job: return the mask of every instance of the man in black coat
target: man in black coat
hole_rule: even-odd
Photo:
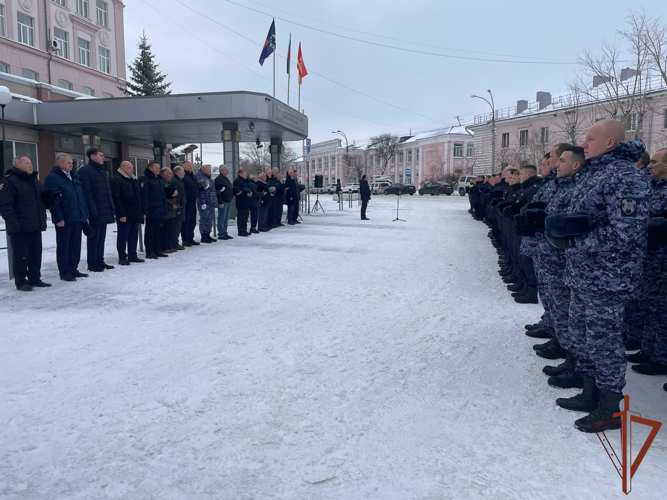
[[[285,225],[281,223],[283,212],[283,205],[286,204],[285,187],[281,179],[280,170],[276,167],[272,168],[272,173],[276,190],[274,200],[275,205],[274,210],[274,214],[273,227],[280,227]]]
[[[287,220],[289,225],[295,225],[296,215],[296,210],[298,206],[299,198],[299,188],[296,179],[296,174],[293,170],[289,170],[285,182],[285,197],[288,208]]]
[[[0,212],[6,223],[7,234],[11,237],[13,257],[13,271],[16,288],[21,291],[32,291],[34,287],[47,287],[52,286],[41,281],[42,239],[41,232],[46,230],[46,207],[56,201],[58,197],[57,193],[50,195],[39,180],[30,159],[24,156],[19,156],[13,160],[13,168],[7,172],[4,178],[0,179]]]
[[[361,213],[361,220],[371,220],[366,217],[366,212],[369,200],[371,199],[371,191],[368,183],[368,179],[367,175],[363,175],[360,184],[360,197],[362,202]]]
[[[185,191],[185,186],[183,182],[185,172],[182,166],[177,166],[173,168],[173,177],[172,182],[177,190],[176,204],[179,207],[177,211],[175,221],[172,228],[171,247],[180,250],[184,250],[186,246],[178,244],[178,238],[181,233],[183,224],[185,219],[185,213],[187,209],[187,199]]]
[[[237,217],[238,235],[242,237],[251,236],[247,229],[248,218],[250,210],[252,207],[252,193],[247,180],[247,172],[241,169],[240,168],[238,175],[233,184],[233,191],[236,198]]]
[[[183,246],[187,247],[200,245],[200,243],[194,240],[195,230],[197,218],[197,199],[199,198],[200,192],[193,170],[193,164],[187,160],[181,165],[184,170],[184,175],[181,180],[185,188],[185,206],[184,217],[181,228],[181,237],[183,242]]]
[[[145,262],[137,256],[137,247],[141,223],[143,222],[143,216],[141,208],[141,195],[139,183],[134,173],[134,166],[129,161],[122,161],[118,171],[110,182],[117,223],[117,249],[119,256],[119,264],[125,266],[130,265],[131,262],[138,263]]]
[[[231,211],[231,204],[234,196],[232,184],[228,177],[229,172],[227,166],[221,165],[219,168],[219,174],[214,181],[215,189],[217,194],[218,210],[217,228],[219,240],[230,240],[234,238],[228,235],[228,223]]]
[[[51,193],[62,192],[62,201],[51,209],[52,221],[55,225],[56,237],[56,258],[60,279],[67,282],[74,282],[80,277],[88,277],[88,275],[78,271],[78,266],[80,262],[83,224],[89,221],[89,215],[84,193],[78,175],[73,170],[73,161],[70,155],[59,152],[56,156],[56,167],[45,177],[45,189]]]
[[[267,226],[267,222],[269,207],[271,200],[269,192],[269,185],[267,182],[267,175],[265,172],[261,172],[256,183],[258,192],[262,194],[259,210],[258,232],[267,232],[270,230]]]
[[[259,234],[257,227],[259,220],[259,208],[261,207],[262,193],[259,192],[257,186],[258,178],[255,174],[254,176],[247,178],[248,184],[252,192],[252,206],[250,210],[250,215],[251,225],[250,234]]]
[[[109,178],[104,165],[104,153],[99,149],[94,147],[87,150],[86,154],[89,160],[87,165],[79,169],[78,173],[86,199],[90,216],[90,224],[95,234],[87,238],[87,257],[88,269],[93,272],[102,272],[106,269],[111,269],[115,267],[104,263],[104,254],[107,225],[114,223],[114,208]]]
[[[143,176],[139,180],[141,192],[142,208],[142,212],[145,222],[145,227],[144,242],[146,250],[146,257],[150,259],[156,259],[159,257],[169,257],[160,249],[160,240],[163,222],[167,214],[166,200],[161,178],[159,175],[160,167],[158,162],[152,161],[146,169]]]

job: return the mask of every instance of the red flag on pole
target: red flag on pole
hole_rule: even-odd
[[[307,70],[304,63],[301,48],[301,43],[299,43],[298,56],[297,63],[297,67],[299,75],[299,85],[301,85],[303,77],[307,76],[308,74]]]

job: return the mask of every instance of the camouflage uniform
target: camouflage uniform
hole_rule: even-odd
[[[195,175],[198,182],[203,181],[204,187],[200,189],[200,195],[197,201],[197,205],[200,217],[199,224],[200,233],[205,234],[210,233],[212,230],[215,217],[215,209],[217,206],[217,196],[213,181],[210,176],[205,175],[200,171]]]
[[[554,330],[554,335],[561,346],[567,350],[576,358],[575,346],[568,333],[568,324],[570,297],[570,290],[564,283],[565,251],[554,248],[546,239],[543,233],[539,233],[537,241],[537,251],[539,264],[537,267],[538,277],[543,286],[546,297],[545,308],[548,304]],[[572,192],[576,184],[576,179],[581,176],[581,172],[572,176],[554,180],[551,184],[554,189],[545,211],[547,215],[565,212],[568,208]]]
[[[543,243],[550,247],[543,233],[536,233],[535,237],[522,237],[520,248],[520,253],[533,259],[537,280],[538,293],[544,309],[545,313],[542,318],[542,324],[544,329],[555,335],[555,327],[552,315],[553,306],[540,270],[542,266],[540,249]],[[541,201],[546,203],[550,202],[557,190],[556,179],[557,172],[554,168],[548,176],[543,179],[542,184],[539,190],[532,199],[533,202]]]
[[[649,179],[633,165],[645,150],[642,141],[623,142],[614,150],[589,160],[586,170],[577,180],[567,212],[585,212],[592,218],[591,232],[574,237],[575,246],[566,250],[565,284],[571,288],[569,323],[570,337],[575,341],[577,356],[575,367],[584,374],[595,376],[597,386],[604,391],[621,392],[625,384],[626,361],[622,333],[626,306],[639,292],[647,246],[647,224],[651,187]]]

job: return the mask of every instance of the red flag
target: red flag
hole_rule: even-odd
[[[299,43],[298,56],[297,63],[297,67],[299,75],[299,85],[301,85],[303,77],[307,76],[308,74],[307,70],[304,63],[301,48],[301,43]]]

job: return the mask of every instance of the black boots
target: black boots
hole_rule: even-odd
[[[547,359],[551,359],[566,358],[568,354],[568,351],[562,348],[556,339],[552,339],[552,340],[544,344],[543,343],[543,347],[538,345],[534,346],[537,355],[543,358]]]
[[[538,304],[538,297],[537,288],[530,286],[526,286],[523,294],[514,298],[515,302],[522,304]]]
[[[627,355],[627,361],[633,363],[644,363],[650,360],[650,355],[642,351],[638,351],[638,352],[631,354]]]
[[[124,266],[129,266],[130,264],[129,259],[125,258],[121,258],[120,260],[119,258],[119,265]]]
[[[583,388],[584,384],[584,379],[582,375],[571,369],[566,371],[561,374],[549,377],[548,382],[552,387],[563,388]]]
[[[574,411],[584,411],[591,412],[597,409],[600,399],[600,392],[595,383],[595,379],[592,377],[584,376],[583,392],[571,398],[558,398],[555,403],[562,408]]]
[[[526,330],[526,335],[533,338],[545,339],[550,338],[552,337],[551,333],[544,329],[535,329],[531,330]]]
[[[573,361],[572,356],[568,355],[563,363],[557,366],[548,366],[550,365],[544,366],[542,371],[547,375],[552,376],[556,376],[561,374],[569,370],[573,365]]]
[[[203,233],[201,239],[201,243],[212,243],[218,240],[215,240],[210,237],[210,233]]]
[[[632,370],[639,373],[646,375],[663,375],[667,374],[667,364],[660,363],[653,361],[649,360],[649,361],[639,364],[631,366]]]
[[[593,423],[600,420],[605,420],[604,427],[600,427],[603,422],[597,424],[599,430],[609,430],[621,428],[621,417],[614,417],[614,414],[620,412],[620,402],[623,398],[623,393],[615,392],[604,390],[600,391],[599,403],[596,409],[590,414],[575,421],[575,427],[582,432],[592,433],[596,430],[593,426]]]

